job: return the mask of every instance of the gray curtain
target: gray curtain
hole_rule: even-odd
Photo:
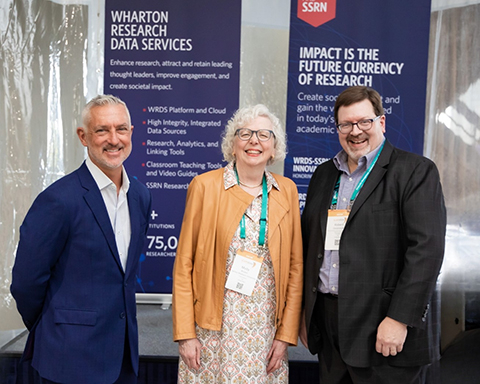
[[[85,103],[86,45],[88,34],[87,6],[83,5],[62,5],[42,0],[20,0],[10,1],[2,0],[0,7],[0,66],[1,70],[0,85],[0,296],[0,331],[20,324],[14,314],[15,306],[9,293],[11,273],[18,236],[18,229],[28,209],[36,195],[47,186],[79,165],[84,157],[84,150],[78,143],[76,132],[81,109]]]
[[[440,171],[446,202],[448,219],[447,248],[441,274],[442,310],[442,348],[446,347],[458,333],[470,327],[478,327],[480,323],[480,4],[440,10],[432,13],[430,40],[428,90],[427,94],[425,154],[436,162]]]

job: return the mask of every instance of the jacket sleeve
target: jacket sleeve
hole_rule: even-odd
[[[173,337],[174,341],[196,337],[195,326],[194,306],[193,283],[192,275],[196,249],[198,242],[199,230],[202,218],[202,202],[204,191],[194,177],[188,188],[185,209],[173,271],[172,307],[173,329]]]
[[[41,315],[42,310],[50,277],[54,270],[55,265],[63,250],[68,234],[68,226],[66,220],[66,213],[62,200],[47,189],[38,196],[27,214],[20,228],[20,237],[12,274],[11,292],[16,301],[18,310],[26,327],[30,330]]]
[[[439,176],[436,166],[430,160],[423,158],[417,164],[407,183],[402,196],[401,213],[402,224],[407,246],[403,269],[392,297],[387,316],[413,327],[424,328],[428,305],[435,287],[444,256],[446,224],[446,210]]]
[[[287,225],[291,225],[291,237],[282,240],[282,254],[287,248],[289,251],[289,262],[288,264],[289,268],[285,301],[285,307],[283,313],[275,338],[286,342],[292,345],[297,345],[299,324],[302,307],[303,277],[303,266],[302,241],[298,193],[295,185],[291,182],[289,186],[289,200],[290,206],[289,219]],[[284,245],[283,241],[289,243]]]

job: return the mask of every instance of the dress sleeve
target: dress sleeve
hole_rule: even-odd
[[[196,337],[195,328],[193,284],[192,274],[202,215],[202,202],[204,191],[194,177],[188,188],[185,209],[173,271],[172,311],[173,323],[173,337],[174,341]]]
[[[289,189],[290,215],[289,221],[291,237],[284,240],[289,242],[289,247],[284,247],[289,249],[289,268],[286,293],[285,302],[285,307],[280,325],[276,333],[276,339],[287,342],[292,345],[296,345],[298,340],[298,333],[302,304],[303,282],[303,268],[302,241],[298,193],[295,185],[291,182]]]

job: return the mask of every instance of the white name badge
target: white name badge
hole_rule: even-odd
[[[247,251],[242,250],[238,250],[236,255],[228,278],[225,286],[226,288],[240,293],[249,296],[252,294],[263,261],[263,257]]]
[[[345,227],[349,214],[349,210],[329,210],[327,223],[325,245],[325,250],[339,250],[340,239],[343,231]]]

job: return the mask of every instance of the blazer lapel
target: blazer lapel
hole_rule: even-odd
[[[328,210],[330,209],[334,188],[340,174],[332,160],[327,164],[321,166],[329,168],[322,169],[322,173],[320,177],[315,177],[310,183],[308,191],[309,194],[314,193],[311,191],[315,190],[315,195],[308,197],[312,212],[319,212],[315,219],[319,221],[312,221],[312,225],[308,230],[310,234],[313,238],[318,239],[319,248],[318,252],[323,253],[328,215]]]
[[[320,212],[319,217],[321,233],[321,239],[325,240],[327,222],[328,218],[328,211],[331,207],[332,199],[334,191],[335,185],[341,173],[337,170],[332,161],[332,166],[327,175],[323,179],[321,183],[321,187],[318,189],[320,197],[319,205],[320,209],[318,212]],[[322,191],[328,192],[324,194]],[[323,253],[323,247],[322,250]]]
[[[225,225],[227,231],[222,231],[224,235],[219,239],[220,247],[225,252],[221,252],[224,258],[220,262],[227,262],[228,250],[233,237],[243,215],[248,207],[253,201],[254,197],[243,190],[240,186],[236,185],[229,188],[225,191],[223,181],[223,172],[221,175],[221,181],[218,186],[219,190],[219,194],[212,194],[212,199],[217,198],[219,202],[225,201],[228,207],[226,210],[223,206],[215,203],[217,218],[214,223],[214,227],[210,229],[216,236],[217,232],[216,225]],[[225,200],[221,199],[221,194],[225,194]]]
[[[268,231],[267,235],[269,239],[278,229],[280,222],[290,209],[288,200],[273,186],[268,195]],[[239,199],[239,204],[242,208],[242,214],[252,202],[254,198],[254,196],[248,194],[239,187],[234,187],[230,189],[234,196]],[[240,220],[235,220],[234,224],[234,228],[237,228]],[[276,254],[271,256],[273,260],[280,255]],[[228,239],[228,245],[232,238]]]
[[[347,223],[352,219],[352,218],[358,211],[378,185],[384,176],[387,171],[388,166],[393,149],[393,146],[386,140],[384,147],[375,165],[365,183],[361,189],[353,205]]]
[[[142,227],[142,217],[140,213],[141,211],[139,208],[139,196],[134,183],[131,183],[127,195],[131,227],[131,235],[128,254],[126,269],[125,273],[128,275],[131,272],[133,263],[135,262],[138,255],[135,255],[136,247],[132,239],[139,239],[143,237],[139,232]]]
[[[80,182],[87,191],[84,195],[84,198],[92,213],[100,227],[115,260],[122,271],[123,271],[120,260],[112,227],[104,201],[100,191],[96,183],[85,164],[84,162],[78,171]]]
[[[284,195],[273,186],[269,194],[268,205],[268,235],[270,238],[278,228],[280,222],[290,209],[288,202]]]

